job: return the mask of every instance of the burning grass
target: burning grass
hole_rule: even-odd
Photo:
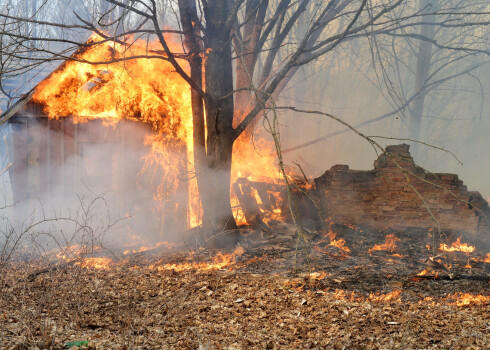
[[[489,298],[468,293],[452,293],[447,298],[422,296],[414,298],[410,291],[394,289],[390,292],[363,295],[344,289],[331,290],[313,289],[301,278],[286,278],[275,275],[242,273],[238,271],[162,270],[141,267],[137,269],[123,268],[104,270],[81,269],[73,265],[69,270],[61,270],[40,276],[33,282],[4,286],[2,290],[0,324],[3,346],[8,347],[61,349],[70,340],[88,340],[91,346],[98,349],[138,347],[172,349],[197,348],[201,347],[246,349],[251,348],[381,348],[402,346],[410,348],[450,348],[465,344],[474,348],[488,348],[486,316]]]
[[[194,262],[194,261],[182,263],[167,263],[167,264],[160,262],[149,267],[151,269],[155,269],[159,271],[168,270],[179,272],[192,270],[207,271],[211,270],[230,269],[235,263],[235,258],[236,254],[224,254],[219,252],[214,256],[212,257],[212,261],[208,262]]]
[[[387,235],[384,243],[380,244],[379,233],[351,226],[331,224],[331,233],[318,238],[307,236],[309,245],[303,246],[294,228],[282,225],[280,231],[263,234],[253,231],[245,232],[241,245],[235,251],[223,252],[202,248],[189,253],[178,247],[162,244],[130,249],[126,247],[112,260],[102,255],[103,249],[90,249],[96,256],[91,256],[78,246],[74,246],[63,254],[53,254],[66,264],[32,275],[32,265],[13,264],[3,270],[0,298],[0,330],[4,347],[61,349],[69,340],[89,340],[96,349],[116,348],[257,348],[384,348],[395,347],[418,348],[456,348],[462,344],[476,348],[488,348],[488,307],[490,303],[488,268],[484,260],[488,255],[477,250],[470,253],[456,251],[433,257],[425,246],[431,238],[424,232]],[[346,251],[331,242],[342,240]],[[384,249],[371,250],[377,244]]]
[[[369,254],[370,254],[374,251],[388,251],[393,253],[396,250],[397,246],[396,242],[399,241],[399,237],[398,239],[394,234],[390,234],[386,236],[385,242],[384,244],[376,245],[369,249]]]
[[[104,270],[110,269],[113,264],[113,260],[111,258],[105,257],[91,257],[83,259],[79,264],[83,267],[85,268],[100,269],[106,269]]]
[[[457,240],[449,245],[445,243],[441,243],[439,249],[439,250],[447,252],[458,252],[471,253],[475,251],[475,247],[467,244],[468,243],[461,243],[461,238],[463,237],[458,237]]]

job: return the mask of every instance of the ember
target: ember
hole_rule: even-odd
[[[375,294],[371,293],[369,296],[369,300],[377,302],[396,301],[401,301],[401,297],[402,291],[397,289],[398,290],[393,290],[392,292],[385,294]]]

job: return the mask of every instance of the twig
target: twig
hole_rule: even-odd
[[[463,165],[462,161],[451,151],[446,149],[447,148],[440,147],[421,141],[409,138],[397,138],[393,137],[377,136],[369,136],[369,138],[377,138],[393,140],[402,141],[410,141],[412,142],[421,144],[429,147],[443,151],[450,154],[450,155],[454,157],[456,161],[462,165]]]

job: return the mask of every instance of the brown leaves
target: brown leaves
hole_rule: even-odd
[[[363,348],[367,349],[388,348],[488,348],[488,304],[471,304],[462,307],[444,302],[427,291],[415,288],[422,284],[406,285],[398,281],[390,281],[387,285],[393,293],[386,291],[369,294],[365,291],[340,289],[350,286],[349,277],[322,272],[309,272],[290,279],[283,275],[251,274],[244,271],[202,271],[190,270],[179,272],[168,270],[158,271],[145,268],[121,268],[104,271],[93,271],[72,267],[64,271],[54,271],[31,282],[13,284],[0,291],[0,329],[6,349],[32,349],[46,347],[60,350],[67,341],[86,339],[97,349],[161,348],[166,349],[243,349],[260,348],[280,349]],[[331,281],[332,289],[320,284],[325,280]]]

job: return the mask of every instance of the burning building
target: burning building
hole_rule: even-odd
[[[292,197],[299,218],[302,224],[318,230],[323,228],[326,219],[332,222],[363,226],[379,231],[408,231],[412,229],[428,230],[435,228],[443,231],[476,236],[489,230],[490,208],[479,192],[469,191],[456,174],[431,173],[416,165],[409,151],[409,144],[386,146],[386,153],[380,155],[374,163],[374,169],[367,171],[349,169],[349,165],[336,165],[309,184],[301,179],[294,181]],[[248,181],[242,178],[235,183],[235,189],[248,222],[256,226],[263,227],[262,219],[269,219],[276,207],[287,213],[284,187],[260,182]],[[283,200],[270,199],[272,192]],[[291,218],[285,215],[286,220]]]
[[[81,195],[102,196],[110,203],[111,211],[120,216],[133,215],[138,212],[144,213],[144,230],[163,233],[163,227],[179,230],[188,228],[189,192],[189,171],[188,160],[192,155],[192,148],[187,147],[187,143],[192,141],[192,121],[190,109],[190,93],[179,76],[159,60],[147,59],[124,61],[125,56],[146,53],[148,48],[135,46],[130,54],[123,48],[106,43],[94,45],[98,39],[95,35],[67,61],[62,64],[2,115],[1,123],[10,124],[11,136],[9,155],[11,160],[10,173],[13,200],[24,211],[40,204],[68,205],[67,198],[71,201]],[[91,64],[87,62],[113,62],[106,64]]]
[[[141,213],[145,230],[158,233],[156,239],[168,239],[163,231],[182,231],[199,225],[201,211],[193,165],[192,113],[189,88],[168,62],[157,57],[126,60],[126,55],[143,56],[152,52],[149,43],[134,44],[130,49],[107,43],[100,44],[96,35],[65,62],[2,115],[1,123],[8,122],[12,129],[11,155],[12,163],[10,170],[13,198],[16,203],[60,202],[68,195],[90,194],[103,195],[118,215]],[[347,165],[336,165],[310,184],[308,180],[293,188],[293,194],[302,218],[320,230],[323,219],[366,225],[380,230],[440,227],[441,229],[473,233],[488,229],[488,203],[476,192],[469,192],[456,175],[429,173],[414,164],[408,145],[388,146],[387,152],[379,157],[371,171],[350,170]],[[237,222],[268,229],[268,223],[288,219],[288,203],[273,156],[257,158],[254,146],[248,146],[239,140],[235,143],[232,173],[232,205]],[[301,192],[310,192],[308,199]]]
[[[202,219],[194,165],[193,126],[190,90],[187,84],[152,43],[136,41],[130,48],[107,42],[100,43],[101,38],[95,35],[76,52],[3,114],[0,121],[11,126],[11,138],[9,150],[12,165],[9,169],[14,202],[22,204],[20,211],[47,203],[68,206],[65,199],[85,194],[105,197],[115,215],[139,217],[143,227],[138,231],[153,232],[154,240],[170,240],[169,231],[181,232],[199,225]],[[232,182],[242,177],[253,179],[250,172],[255,169],[272,181],[278,178],[273,155],[258,158],[254,145],[249,145],[239,139],[235,144],[233,157],[240,160],[233,163]],[[238,197],[232,195],[233,210],[238,223],[246,222]],[[152,58],[131,58],[135,56]]]

